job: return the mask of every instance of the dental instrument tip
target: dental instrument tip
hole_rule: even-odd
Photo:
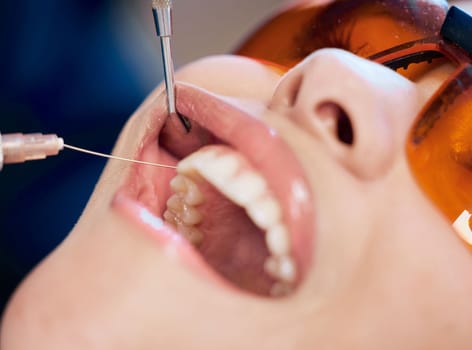
[[[191,131],[192,127],[192,125],[189,119],[186,117],[177,112],[177,113],[174,114],[178,117],[186,131],[188,134]]]

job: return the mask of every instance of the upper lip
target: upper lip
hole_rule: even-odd
[[[311,260],[314,225],[313,201],[301,165],[294,154],[277,132],[265,123],[246,112],[230,100],[210,93],[200,88],[188,84],[178,83],[177,88],[177,108],[178,112],[209,131],[220,140],[244,155],[265,178],[269,186],[281,204],[284,220],[289,230],[292,243],[292,253],[297,263],[301,277],[305,274]],[[159,134],[165,123],[167,110],[161,109],[158,114],[149,112],[142,124],[147,125],[147,129],[144,133],[138,158],[143,161],[143,153],[148,145],[156,145]],[[165,209],[165,202],[168,198],[161,198],[158,208],[154,211],[161,215]],[[128,190],[123,191],[133,200],[139,201],[137,193]],[[163,162],[163,158],[157,157],[153,161]],[[130,177],[136,176],[137,171],[132,171]],[[178,143],[181,141],[177,139],[172,141]],[[175,164],[179,159],[174,159]]]

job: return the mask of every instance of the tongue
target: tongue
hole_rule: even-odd
[[[268,294],[274,282],[263,270],[264,262],[269,255],[264,238],[264,232],[254,225],[247,215],[244,209],[236,205],[224,196],[215,188],[204,180],[199,178],[198,185],[206,200],[198,208],[203,215],[203,220],[197,228],[203,233],[203,240],[199,248],[202,255],[211,266],[229,280],[241,288],[259,294]]]

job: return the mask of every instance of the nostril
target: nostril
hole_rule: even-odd
[[[333,102],[323,102],[317,109],[318,115],[328,124],[339,141],[349,146],[353,145],[354,141],[354,134],[352,124],[349,116],[344,109],[337,104]]]
[[[344,143],[348,145],[353,145],[354,141],[354,135],[352,125],[349,117],[345,111],[341,108],[340,108],[338,112],[337,127],[337,135],[339,140]]]

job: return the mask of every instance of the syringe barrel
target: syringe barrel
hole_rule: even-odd
[[[15,133],[11,134],[4,134],[1,136],[0,143],[3,155],[3,164],[21,163],[26,161],[33,160],[43,159],[49,156],[56,155],[63,149],[64,145],[63,139],[54,134],[49,134],[45,135],[38,133],[30,134]]]

